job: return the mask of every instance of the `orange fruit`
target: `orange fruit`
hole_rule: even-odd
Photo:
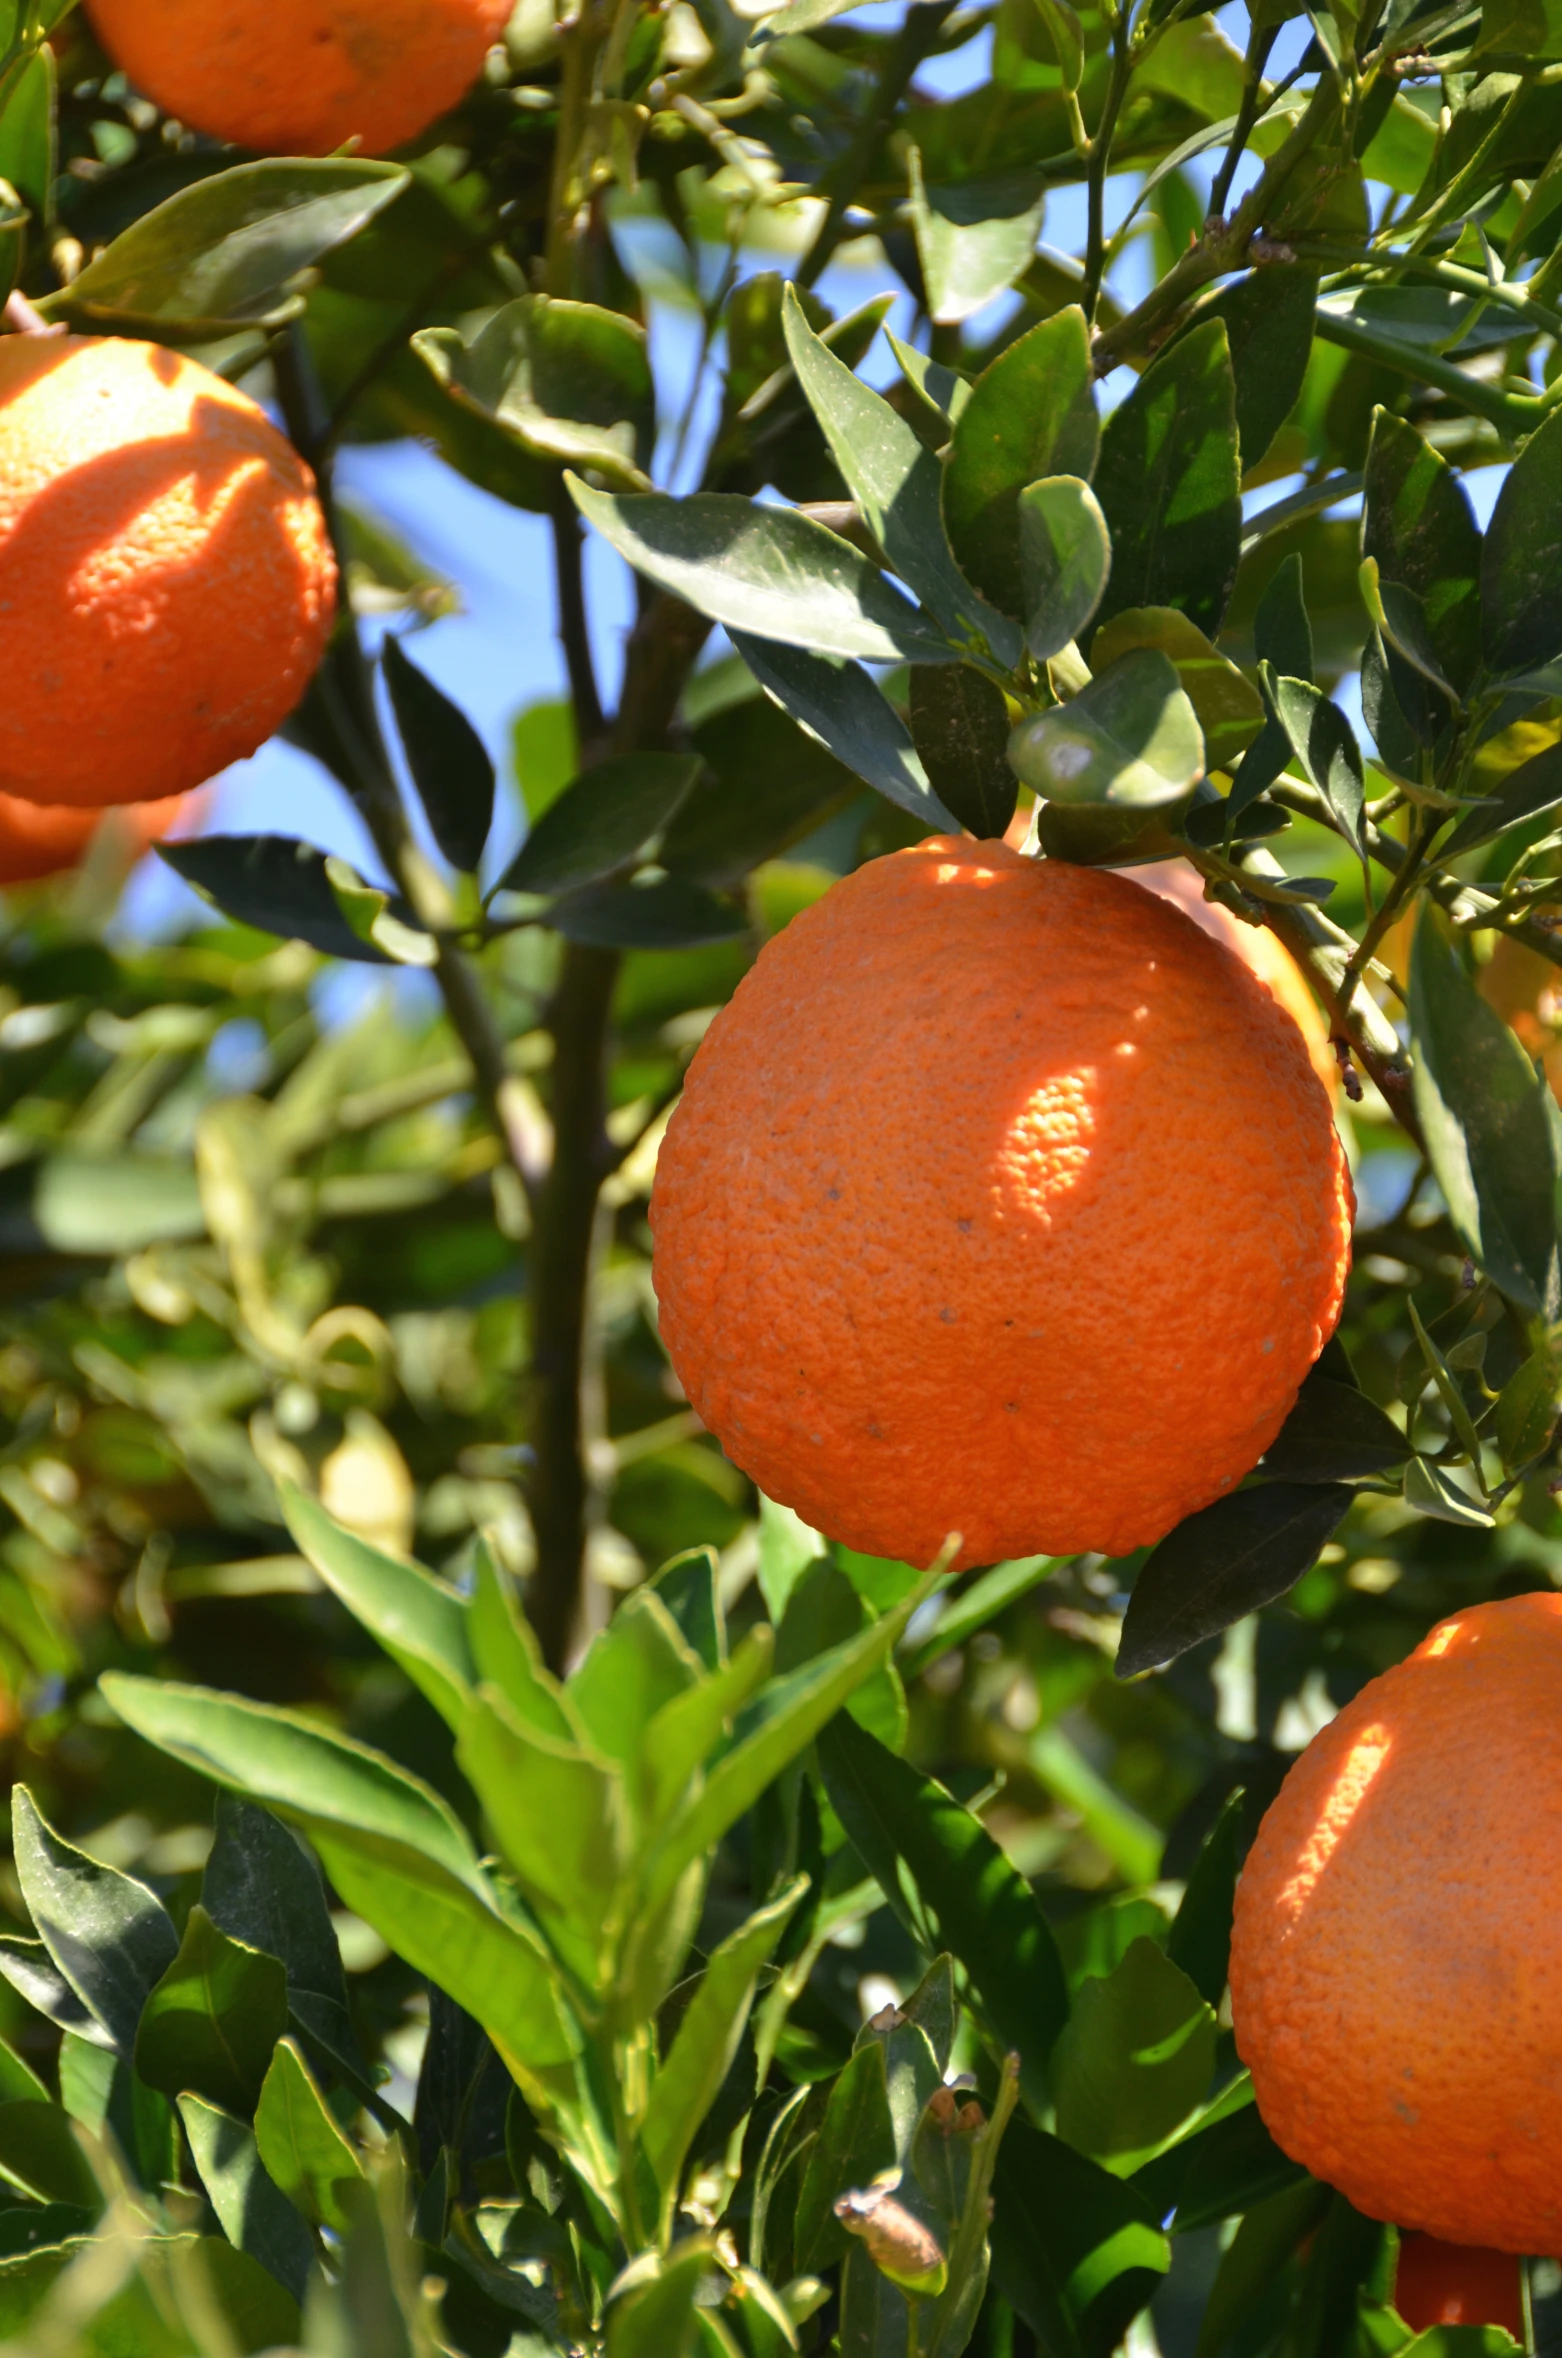
[[[867,1553],[925,1563],[959,1530],[963,1565],[1036,1551],[1131,1550],[1232,1487],[1271,1441],[1337,1318],[1348,1257],[1350,1187],[1332,1118],[1295,1026],[1246,969],[1176,909],[1110,873],[1026,858],[1000,843],[934,837],[847,876],[767,945],[697,1052],[662,1149],[650,1210],[663,1337],[693,1406],[732,1460],[769,1494],[833,1537]]]
[[[336,565],[309,469],[252,400],[189,358],[157,346],[128,340],[14,335],[0,338],[0,633],[5,649],[5,685],[0,700],[0,791],[40,802],[100,807],[180,794],[257,748],[298,703],[328,638],[335,610]]]
[[[110,813],[84,806],[51,806],[0,794],[0,886],[39,880],[72,868],[84,857],[96,832],[112,818],[126,830],[132,855],[137,856],[166,833],[186,810],[191,797],[176,796]]]
[[[1513,2254],[1449,2243],[1411,2231],[1401,2237],[1393,2306],[1415,2333],[1440,2325],[1494,2325],[1505,2329],[1522,2344],[1525,2336],[1520,2266]]]
[[[1230,1974],[1235,2034],[1263,2119],[1279,2145],[1369,2215],[1455,2243],[1562,2256],[1562,1966],[1555,1937],[1555,1893],[1562,1866],[1562,1596],[1546,1591],[1479,1606],[1447,1619],[1401,1664],[1369,1683],[1307,1747],[1266,1815],[1238,1886]]]
[[[102,44],[140,92],[190,128],[262,153],[324,155],[354,138],[372,155],[406,144],[455,104],[478,77],[510,14],[511,0],[90,0],[87,14]]]
[[[1298,965],[1268,926],[1249,926],[1220,904],[1206,900],[1198,874],[1183,860],[1153,863],[1123,872],[1133,881],[1176,903],[1205,931],[1234,952],[1260,980],[1301,1029],[1313,1068],[1333,1096],[1339,1085],[1339,1063],[1331,1047],[1329,1027]]]

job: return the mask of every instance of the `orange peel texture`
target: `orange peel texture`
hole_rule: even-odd
[[[1267,925],[1249,926],[1224,907],[1205,898],[1198,875],[1183,860],[1174,860],[1123,871],[1131,880],[1176,903],[1203,930],[1232,950],[1266,987],[1297,1024],[1303,1036],[1313,1068],[1333,1098],[1339,1087],[1339,1064],[1330,1044],[1329,1029],[1300,968]]]
[[[487,50],[504,32],[511,0],[91,0],[87,13],[99,40],[135,86],[161,109],[191,128],[261,153],[325,155],[355,136],[368,154],[379,154],[407,143],[458,102],[481,73]]]
[[[1562,1597],[1548,1591],[1478,1606],[1444,1621],[1404,1663],[1370,1682],[1307,1747],[1264,1819],[1238,1886],[1230,1974],[1236,2040],[1266,2125],[1284,2150],[1369,2215],[1458,2244],[1562,2256],[1562,1972],[1554,1921],[1562,1850]]]
[[[193,788],[265,741],[299,701],[327,641],[335,611],[336,568],[310,470],[252,400],[192,360],[152,344],[113,339],[0,336],[0,641],[5,647],[5,685],[0,700],[0,791],[43,803],[100,807],[162,798]]]
[[[125,830],[130,857],[138,857],[197,805],[200,798],[181,796],[136,805],[112,813],[89,807],[50,806],[0,794],[0,886],[40,880],[73,868],[84,858],[99,828],[113,821]]]
[[[1239,962],[1171,906],[1111,874],[1022,857],[1001,843],[935,837],[848,876],[767,945],[697,1052],[660,1156],[650,1213],[663,1337],[692,1404],[734,1462],[775,1498],[836,1539],[877,1555],[925,1563],[958,1530],[966,1566],[1030,1552],[1129,1551],[1233,1487],[1272,1439],[1338,1316],[1348,1259],[1350,1184],[1328,1106],[1295,1026]]]

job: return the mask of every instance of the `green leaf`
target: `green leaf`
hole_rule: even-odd
[[[1505,478],[1482,547],[1480,592],[1483,642],[1488,666],[1499,673],[1547,662],[1562,651],[1562,441],[1562,416],[1552,413],[1533,434]]]
[[[305,942],[328,955],[369,963],[393,963],[390,952],[364,936],[350,921],[328,871],[328,855],[294,838],[270,835],[209,837],[157,845],[159,857],[217,909],[236,923]],[[350,879],[354,873],[343,863],[336,863]]]
[[[1523,1466],[1545,1450],[1554,1432],[1562,1402],[1562,1361],[1550,1346],[1539,1349],[1523,1362],[1503,1387],[1496,1404],[1494,1426],[1504,1465],[1511,1470]]]
[[[644,328],[620,312],[543,295],[519,296],[486,319],[469,347],[453,328],[434,327],[418,330],[411,343],[452,399],[501,426],[528,454],[546,461],[590,468],[625,490],[646,491],[655,429],[655,389]]]
[[[1196,716],[1173,663],[1160,650],[1134,649],[1093,680],[1075,697],[1018,723],[1010,739],[1009,757],[1021,779],[1048,802],[1100,804],[1140,812],[1162,808],[1184,797],[1205,773],[1204,747]]]
[[[258,2260],[295,2299],[302,2300],[314,2257],[314,2244],[302,2217],[266,2171],[252,2127],[195,2095],[184,2095],[178,2107],[197,2172],[229,2243]]]
[[[1109,1975],[1084,1983],[1057,2046],[1054,2069],[1058,2132],[1070,2144],[1125,2176],[1164,2144],[1204,2101],[1214,2067],[1216,2038],[1215,2012],[1190,1979],[1154,1941],[1140,1936]]]
[[[242,164],[198,182],[145,213],[88,264],[48,307],[85,326],[145,324],[175,340],[205,340],[223,327],[279,321],[303,308],[299,279],[334,249],[355,235],[410,185],[406,168],[392,163],[337,157],[269,159]]]
[[[207,2346],[258,2354],[296,2345],[301,2329],[298,2303],[257,2260],[218,2236],[183,2235],[150,2238],[142,2245],[138,2275],[94,2322],[104,2353],[134,2350],[137,2358],[159,2358],[148,2332],[170,2317],[180,2320],[179,2358],[193,2345],[183,2340],[184,2320],[200,2313],[227,2337]],[[134,2315],[115,2316],[134,2296]]]
[[[1039,662],[1057,655],[1083,633],[1099,607],[1111,568],[1111,544],[1105,518],[1091,488],[1076,475],[1042,476],[1020,492],[1018,504],[1019,547],[1028,651]]]
[[[831,2088],[825,2115],[807,2162],[798,2198],[794,2237],[794,2264],[799,2273],[812,2273],[845,2255],[850,2239],[833,2214],[836,2200],[850,2189],[868,2187],[879,2174],[896,2170],[898,2159],[895,2132],[888,2097],[885,2049],[878,2041],[859,2046]]]
[[[849,769],[766,695],[747,696],[697,722],[691,733],[704,765],[702,778],[671,824],[660,848],[660,864],[716,890],[732,890],[762,862],[780,856],[857,796],[858,784]],[[776,648],[774,654],[806,666],[823,660]]]
[[[1244,2072],[1188,2133],[1135,2173],[1132,2182],[1159,2218],[1174,2210],[1172,2233],[1189,2233],[1252,2209],[1270,2197],[1307,2181],[1307,2172],[1283,2153],[1266,2130],[1252,2097],[1251,2080]]]
[[[1554,1318],[1559,1294],[1558,1186],[1562,1168],[1562,1131],[1554,1099],[1513,1034],[1479,994],[1441,913],[1428,901],[1423,904],[1414,939],[1409,992],[1415,1102],[1434,1174],[1465,1246],[1495,1284],[1522,1306]]]
[[[685,1550],[661,1566],[652,1578],[655,1592],[671,1616],[682,1638],[708,1673],[718,1673],[728,1660],[727,1625],[719,1584],[719,1563],[715,1550],[707,1545]]]
[[[708,1759],[726,1731],[769,1674],[774,1652],[774,1634],[762,1623],[749,1631],[729,1661],[718,1666],[707,1679],[666,1703],[647,1726],[642,1747],[640,1778],[646,1816],[656,1828],[682,1801],[694,1772]]]
[[[363,2171],[352,2148],[333,2117],[296,2043],[289,2039],[279,2044],[266,2074],[255,2116],[255,2139],[261,2166],[288,2201],[314,2224],[345,2234],[353,2220],[349,2191],[363,2181]]]
[[[915,667],[910,679],[910,715],[914,741],[934,791],[971,834],[981,839],[1001,838],[1017,807],[1018,782],[1006,756],[1011,726],[1009,707],[1000,688],[967,666]]]
[[[1303,561],[1299,552],[1293,551],[1282,560],[1259,599],[1254,618],[1254,652],[1260,664],[1267,664],[1274,673],[1310,684],[1314,682],[1314,652],[1312,630],[1305,603]]]
[[[67,2114],[56,2105],[35,2100],[0,2101],[0,2175],[40,2202],[65,2204],[97,2215],[103,2207],[103,2197]]]
[[[1218,651],[1186,616],[1169,607],[1124,610],[1099,628],[1092,643],[1091,666],[1099,676],[1126,653],[1138,648],[1158,648],[1172,662],[1199,724],[1207,769],[1232,770],[1265,724],[1264,701],[1237,667]]]
[[[583,773],[539,818],[501,880],[499,889],[540,894],[564,893],[610,875],[646,852],[672,821],[690,793],[700,766],[698,759],[669,753],[643,752],[615,757]]]
[[[544,1665],[534,1631],[516,1606],[506,1578],[484,1543],[475,1552],[473,1588],[468,1610],[468,1636],[477,1680],[497,1686],[520,1721],[535,1733],[569,1742],[583,1732],[569,1708],[563,1688]]]
[[[178,1938],[168,1913],[147,1886],[67,1845],[44,1820],[25,1785],[18,1784],[12,1795],[14,1857],[23,1895],[45,1948],[62,1976],[126,2057],[133,2050],[137,2025],[148,1994],[178,1953]]]
[[[0,1974],[33,2008],[65,2031],[112,2051],[112,2039],[56,1967],[43,1942],[0,1934]]]
[[[469,874],[478,868],[492,826],[496,781],[492,759],[466,714],[410,660],[397,637],[388,634],[382,646],[381,662],[407,764],[439,849],[454,868]]]
[[[565,478],[579,511],[636,570],[725,628],[824,653],[877,661],[950,661],[953,651],[939,631],[855,548],[795,509],[759,505],[734,495],[708,493],[680,500],[657,494],[626,498],[595,492],[572,476]]]
[[[1046,2102],[1048,2060],[1068,2014],[1068,1991],[1055,1939],[1029,1888],[976,1818],[939,1785],[890,1753],[867,1732],[841,1717],[819,1739],[819,1761],[830,1799],[854,1846],[899,1915],[962,1962],[983,2015],[1001,2046],[1019,2052],[1023,2085],[1032,2102]],[[924,1924],[917,1924],[902,1884],[902,1870],[910,1879]]]
[[[946,1604],[930,1633],[900,1657],[907,1680],[917,1678],[933,1660],[959,1646],[1003,1612],[1007,1607],[1051,1574],[1056,1560],[1045,1555],[1006,1561],[977,1576],[959,1596]]]
[[[674,2246],[664,2261],[649,2252],[620,2278],[607,2314],[605,2358],[691,2358],[696,2348],[700,2295],[717,2272],[711,2244],[693,2238]]]
[[[1272,2292],[1274,2280],[1305,2239],[1314,2234],[1331,2200],[1328,2188],[1306,2178],[1299,2184],[1264,2197],[1242,2218],[1232,2242],[1226,2248],[1209,2295],[1196,2346],[1196,2358],[1223,2358],[1234,2334]]]
[[[57,63],[51,50],[42,47],[34,52],[0,101],[0,175],[41,228],[50,223],[55,179],[58,171],[57,102]]]
[[[669,2209],[691,2144],[737,2054],[760,1975],[808,1884],[806,1877],[796,1879],[769,1905],[755,1913],[714,1951],[654,2082],[641,2131],[641,2144]]]
[[[678,950],[731,939],[747,930],[747,914],[739,904],[719,899],[682,876],[665,875],[587,886],[554,902],[547,918],[550,925],[568,940],[606,949]]]
[[[1040,2339],[1050,2358],[1111,2358],[1134,2315],[1147,2303],[1170,2264],[1170,2244],[1135,2190],[1057,2138],[1016,2119],[1006,2133],[995,2171],[991,2266],[999,2290]]]
[[[200,1899],[214,1923],[233,1940],[280,1959],[286,1970],[290,2010],[302,2031],[364,2078],[365,2068],[349,2012],[345,1974],[318,1863],[296,1836],[269,1812],[220,1790],[216,1807],[216,1837],[203,1873]]]
[[[859,777],[930,830],[958,831],[958,823],[931,787],[909,731],[862,665],[816,654],[733,630],[729,632],[732,643],[769,697]]]
[[[176,2130],[172,2109],[163,2096],[146,2085],[116,2053],[69,2032],[61,2041],[58,2059],[60,2102],[66,2113],[95,2137],[112,2139],[139,2184],[152,2193],[166,2185],[177,2169]]]
[[[1315,1560],[1351,1503],[1352,1491],[1340,1484],[1305,1485],[1275,1482],[1234,1493],[1189,1516],[1157,1545],[1138,1574],[1124,1621],[1116,1668],[1121,1679],[1163,1666],[1187,1650],[1287,1592]]]
[[[1045,187],[1037,173],[1024,169],[932,187],[924,183],[920,154],[914,146],[909,151],[910,213],[931,319],[939,325],[956,325],[972,316],[1021,277],[1031,262],[1044,219]],[[1057,8],[1059,0],[1043,0],[1046,7]]]
[[[146,2000],[135,2042],[135,2070],[147,2085],[172,2097],[189,2091],[229,2110],[249,2112],[256,2102],[276,2044],[288,2027],[287,1971],[278,1959],[227,1937],[198,1903],[189,1916],[179,1954]]]
[[[415,1563],[389,1555],[340,1524],[308,1493],[284,1478],[276,1485],[286,1524],[300,1550],[332,1592],[385,1649],[457,1731],[462,1724],[474,1673],[467,1633],[467,1605],[457,1592]]]
[[[621,1776],[607,1761],[524,1727],[498,1690],[489,1688],[474,1696],[457,1742],[457,1759],[481,1800],[498,1848],[550,1931],[562,1935],[560,1950],[589,1983],[608,1923],[611,1902],[629,1850]]]
[[[1182,1970],[1209,2005],[1218,2008],[1226,1986],[1236,1881],[1239,1869],[1244,1789],[1239,1786],[1228,1796],[1199,1853],[1166,1939],[1166,1955]]]
[[[1362,759],[1352,727],[1338,705],[1307,681],[1279,676],[1264,665],[1261,671],[1274,712],[1306,777],[1316,787],[1359,855],[1365,859],[1364,818],[1365,783]]]
[[[828,1554],[828,1546],[821,1534],[805,1524],[796,1512],[761,1494],[759,1504],[758,1559],[758,1583],[773,1625],[780,1626],[793,1590],[811,1565]]]
[[[1530,819],[1547,814],[1562,804],[1562,742],[1547,745],[1497,782],[1490,795],[1464,813],[1441,847],[1439,859],[1450,860],[1493,840]]]
[[[1262,1463],[1266,1476],[1288,1482],[1347,1482],[1388,1472],[1412,1454],[1411,1444],[1382,1409],[1360,1391],[1313,1368],[1306,1377],[1283,1427],[1265,1453]]]
[[[1020,546],[1019,501],[1025,487],[1043,477],[1066,474],[1088,480],[1094,470],[1100,430],[1093,389],[1088,330],[1082,311],[1072,306],[1043,321],[1010,344],[978,378],[956,422],[942,490],[944,520],[955,555],[967,577],[1003,611],[1018,616],[1025,612],[1025,588]]]
[[[1433,1519],[1469,1529],[1491,1529],[1495,1520],[1488,1508],[1445,1469],[1421,1457],[1414,1457],[1404,1472],[1403,1493],[1406,1504]]]
[[[1375,410],[1365,470],[1362,539],[1363,555],[1377,560],[1382,580],[1403,585],[1419,599],[1430,638],[1442,671],[1459,690],[1468,687],[1481,657],[1480,584],[1483,546],[1463,482],[1414,428],[1381,407]]]
[[[1199,322],[1216,317],[1225,323],[1235,389],[1235,410],[1242,472],[1246,474],[1260,463],[1301,395],[1311,349],[1318,282],[1316,272],[1303,266],[1269,265],[1253,271],[1222,290],[1197,316]]]
[[[8,2043],[0,2040],[0,2101],[30,2100],[49,2101],[48,2091],[42,2080]]]
[[[595,1637],[567,1685],[570,1702],[602,1755],[627,1765],[640,1757],[648,1728],[663,1707],[699,1683],[702,1668],[653,1586],[634,1589]]]
[[[885,329],[886,339],[914,395],[940,444],[946,439],[950,428],[969,398],[971,386],[963,375],[901,341],[889,328]]]
[[[780,1679],[851,1638],[873,1619],[855,1586],[832,1560],[825,1558],[810,1563],[792,1590],[776,1636],[776,1671]],[[891,1664],[885,1663],[851,1695],[847,1707],[853,1717],[897,1752],[904,1746],[907,1727],[905,1696]]]
[[[913,2142],[930,2099],[943,2084],[943,2074],[931,2040],[921,2023],[896,2005],[890,2005],[864,2023],[854,2044],[857,2049],[875,2041],[884,2051],[886,2092],[894,2135],[896,2163],[903,2171],[909,2164]]]
[[[1216,637],[1237,576],[1242,526],[1235,395],[1225,322],[1215,318],[1187,333],[1151,364],[1105,427],[1094,485],[1112,537],[1113,563],[1102,619],[1132,607],[1171,606],[1186,614],[1210,638]]]

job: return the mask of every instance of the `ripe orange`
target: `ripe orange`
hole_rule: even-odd
[[[1205,899],[1198,875],[1184,860],[1154,863],[1123,871],[1133,881],[1176,903],[1205,931],[1234,952],[1264,984],[1301,1029],[1314,1070],[1333,1096],[1339,1085],[1339,1063],[1331,1047],[1328,1025],[1298,966],[1269,927],[1248,925],[1222,906]]]
[[[404,145],[455,104],[480,74],[487,50],[503,34],[511,0],[91,0],[87,13],[100,40],[139,91],[191,128],[262,153],[326,155],[355,136],[370,155]]]
[[[1370,2215],[1456,2243],[1562,2256],[1562,1965],[1555,1936],[1555,1893],[1562,1866],[1562,1596],[1547,1591],[1476,1607],[1442,1622],[1406,1661],[1373,1681],[1309,1744],[1265,1818],[1238,1887],[1230,1976],[1236,2038],[1266,2124],[1281,2147]]]
[[[1241,965],[1180,913],[1113,874],[1025,858],[1000,843],[934,837],[848,876],[770,942],[700,1046],[661,1153],[651,1209],[663,1336],[693,1405],[738,1467],[830,1536],[877,1555],[927,1562],[957,1529],[965,1565],[1033,1551],[1128,1551],[1233,1486],[1272,1439],[1337,1317],[1348,1258],[1350,1186],[1328,1107],[1294,1025]]]
[[[119,339],[0,336],[0,633],[6,653],[0,706],[0,790],[35,801],[100,807],[179,794],[255,750],[298,703],[327,640],[335,609],[336,568],[309,469],[253,401],[190,359],[154,345]]]
[[[92,807],[44,805],[0,793],[0,886],[39,880],[72,868],[84,857],[97,831],[112,818],[126,830],[132,855],[137,856],[167,832],[186,810],[192,797],[179,796],[135,805],[112,814]]]
[[[1520,2265],[1512,2254],[1449,2243],[1414,2231],[1401,2236],[1393,2306],[1415,2333],[1440,2325],[1495,2325],[1505,2329],[1521,2344],[1525,2338]]]

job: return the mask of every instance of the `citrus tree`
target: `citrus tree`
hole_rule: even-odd
[[[1343,1703],[1244,1888],[1239,1994],[1260,1982],[1381,1691],[1351,1703],[1445,1618],[1546,1588],[1562,1363],[1554,978],[1562,957],[1561,27],[1542,4],[1226,9],[915,0],[887,22],[812,0],[779,8],[0,0],[0,870],[69,875],[10,904],[1,1045],[0,1636],[14,1787],[13,1931],[0,1936],[0,2318],[20,2348],[78,2351],[1329,2358],[1538,2348],[1555,2259],[1472,2267],[1414,2231],[1518,2252],[1539,2233],[1467,2172],[1467,2203],[1409,2100],[1377,2176],[1335,2172],[1373,2081],[1370,2038],[1253,2090],[1306,2013],[1260,2018],[1228,1993],[1234,1892],[1290,1759]],[[1376,1927],[1375,1980],[1331,1950],[1323,2002],[1430,1983],[1428,2118],[1501,2142],[1533,2131],[1495,2100],[1555,2070],[1539,2004],[1514,2027],[1533,1918],[1501,1901],[1510,1979],[1494,1986],[1472,1875],[1540,1876],[1555,1854],[1515,1837],[1550,1776],[1548,1614],[1530,1614],[1511,1686],[1454,1690],[1458,1725],[1504,1724],[1524,1763],[1505,1769],[1492,1843],[1448,1824],[1455,1874],[1405,1834],[1366,1862],[1356,1904]],[[524,842],[492,853],[498,777],[467,716],[436,686],[416,637],[448,589],[379,517],[338,495],[352,446],[413,439],[536,520],[553,569],[564,694],[516,721]],[[275,835],[181,832],[161,855],[212,907],[153,948],[104,926],[151,804],[193,789],[280,724],[366,824],[377,866]],[[1091,1155],[1114,1192],[1020,1413],[999,1328],[1034,1306],[985,1197],[948,1226],[988,1253],[986,1327],[922,1223],[949,1170],[1056,1197]],[[798,1305],[877,1303],[949,1274],[928,1318],[792,1370]],[[414,969],[432,1001],[391,992],[346,1027],[321,1014],[334,962]],[[618,660],[592,607],[589,538],[627,561],[635,615]],[[1000,1074],[1068,1086],[1017,1145],[986,1146]],[[801,1469],[867,1369],[860,1443]],[[1142,1089],[1096,1018],[1151,1028]],[[782,1209],[745,1263],[756,1167]],[[682,388],[652,365],[677,322],[696,366]],[[1355,1177],[1354,1269],[1344,1278],[1344,1159]]]

